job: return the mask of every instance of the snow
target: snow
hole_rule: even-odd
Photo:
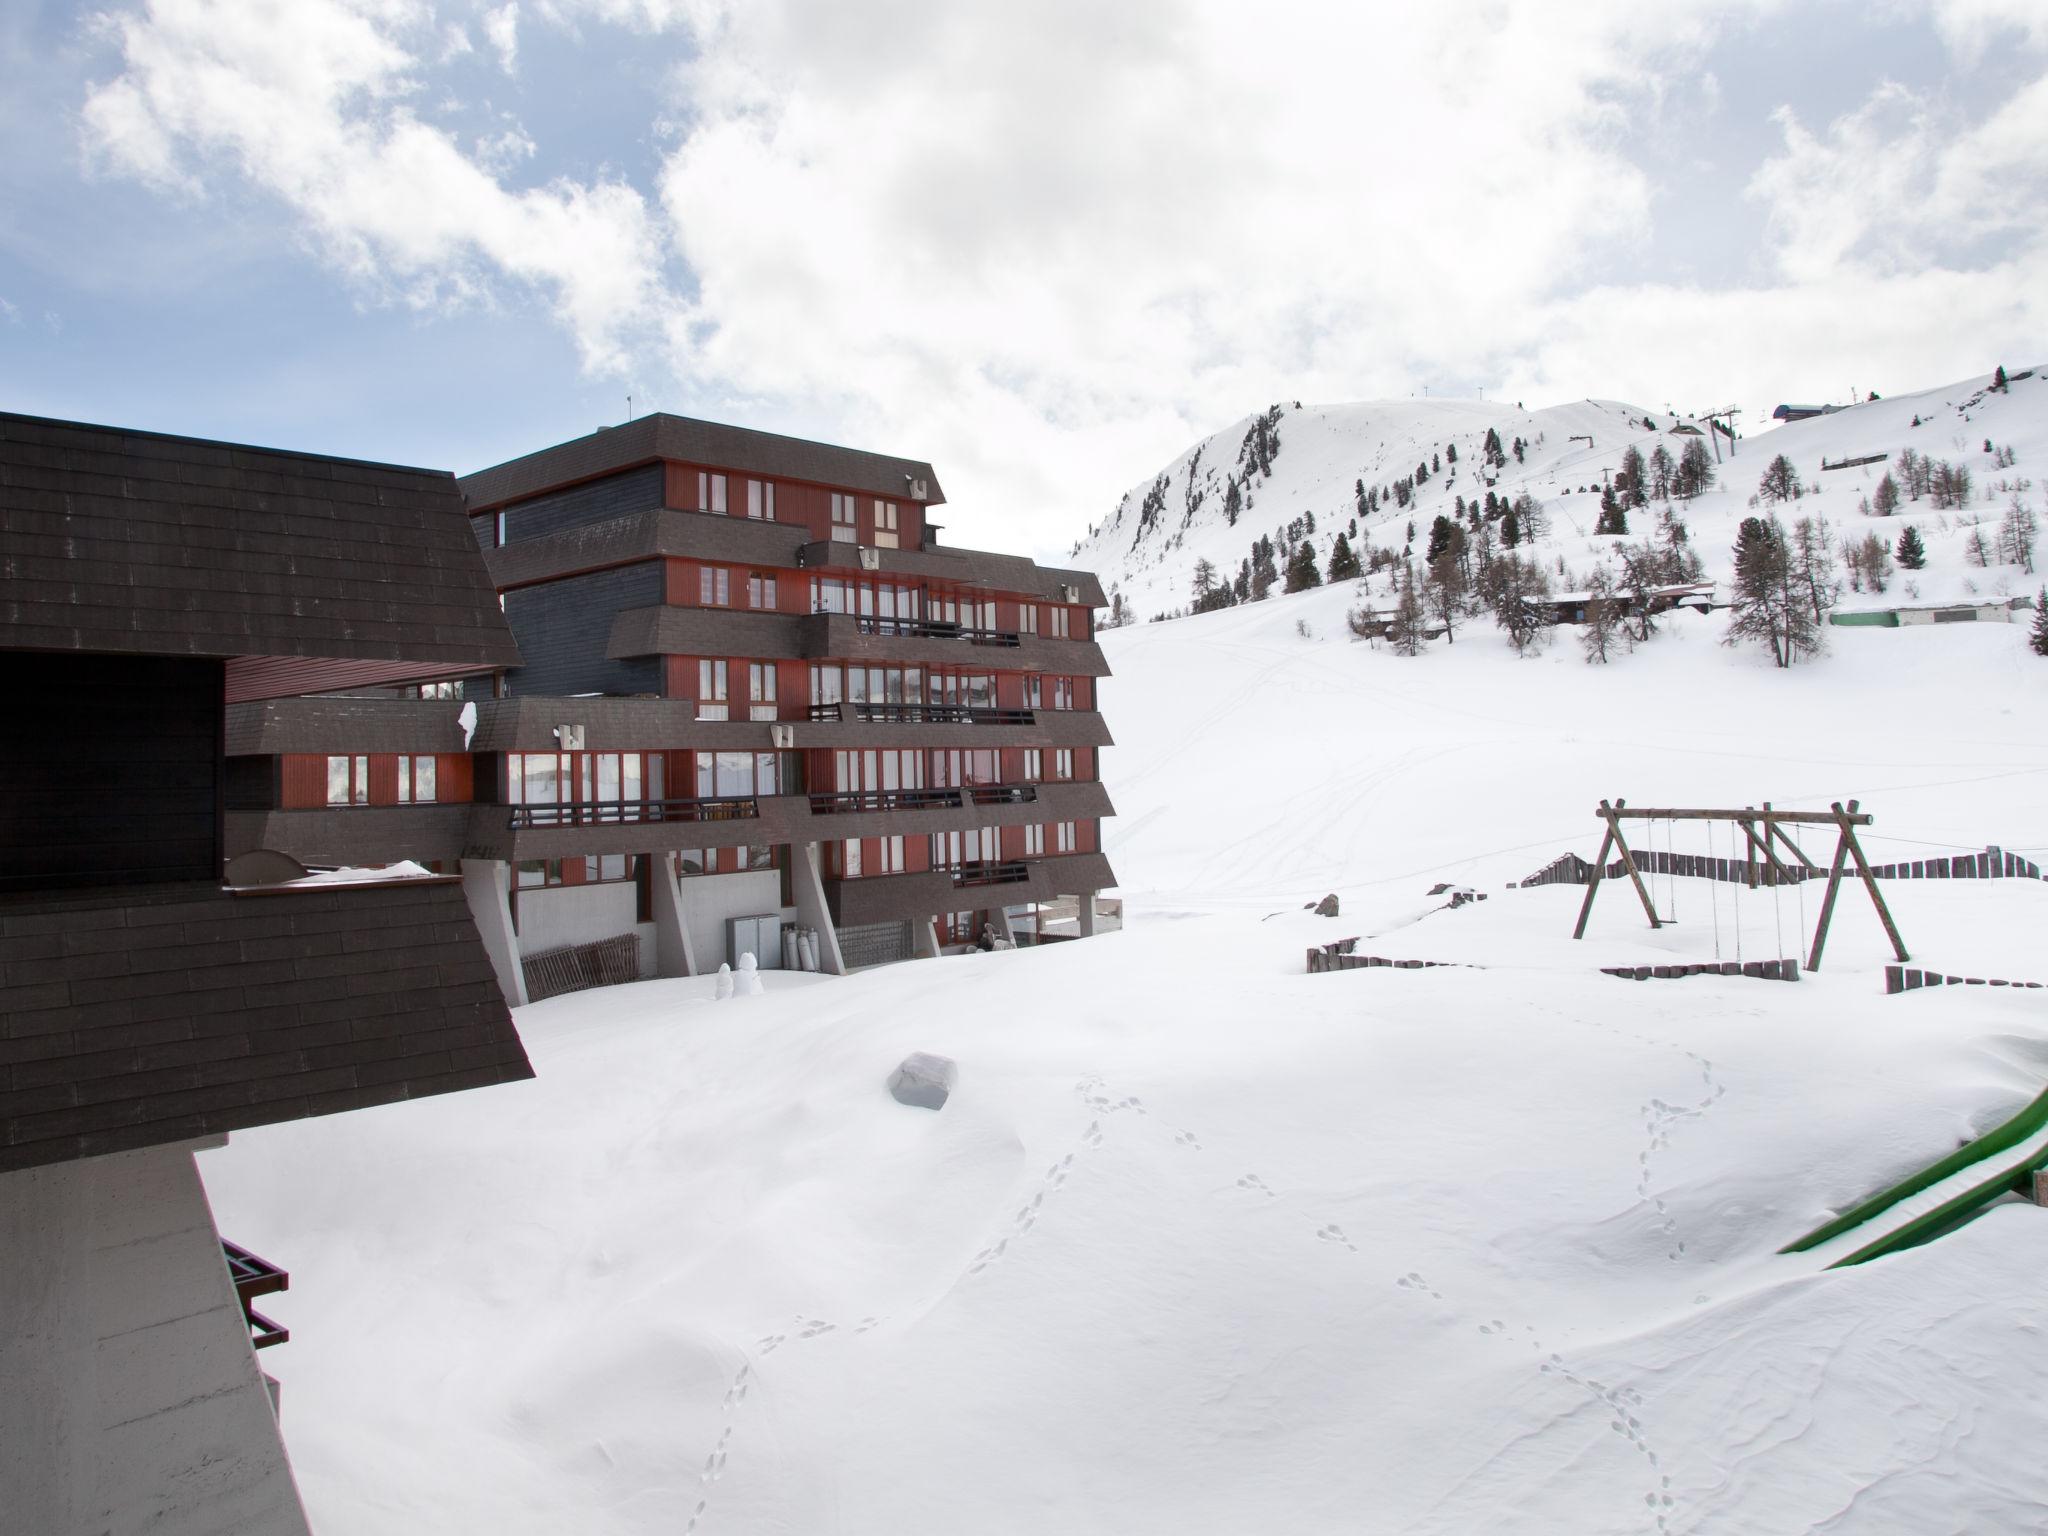
[[[1582,889],[1506,889],[1568,848],[1592,856],[1601,797],[1642,806],[1863,803],[1874,860],[2048,846],[2048,671],[2017,624],[1831,630],[1823,657],[1786,671],[1720,644],[1727,614],[1673,613],[1651,644],[1596,668],[1563,642],[1522,660],[1483,622],[1411,659],[1351,639],[1342,619],[1356,592],[1322,589],[1245,608],[1106,634],[1110,856],[1123,882],[1124,929],[1083,942],[909,963],[839,979],[775,970],[746,1009],[715,1006],[712,976],[553,999],[518,1011],[536,1081],[245,1132],[201,1162],[223,1229],[290,1268],[289,1347],[268,1353],[302,1490],[324,1536],[386,1531],[974,1533],[2028,1531],[2048,1500],[2048,1344],[2038,1299],[2048,1215],[2008,1204],[1927,1246],[1842,1272],[1779,1247],[2012,1115],[2048,1078],[2043,992],[1959,987],[1883,996],[1884,935],[1860,887],[1844,888],[1821,971],[1794,984],[1716,977],[1634,984],[1598,966],[1803,954],[1820,894],[1651,879],[1674,924],[1651,931],[1626,882],[1604,884],[1583,943],[1569,939]],[[1889,882],[1884,890],[1917,965],[2047,981],[2048,883]],[[938,1115],[893,1103],[886,1079],[914,1051],[956,1060],[959,1085]],[[1460,965],[1304,975],[1305,948],[1355,934],[1361,951]],[[1730,853],[1688,824],[1643,828],[1644,846]],[[1864,407],[1769,434],[1848,431]],[[1452,910],[1438,883],[1487,894]],[[1338,919],[1302,909],[1334,891]]]
[[[386,866],[342,867],[312,872],[298,879],[282,883],[280,889],[344,884],[372,883],[406,879],[437,878],[430,869],[414,861],[402,860]]]
[[[1533,409],[1487,401],[1402,400],[1333,405],[1282,403],[1271,476],[1248,470],[1238,456],[1253,416],[1223,428],[1135,487],[1069,557],[1121,594],[1138,623],[1189,607],[1195,562],[1206,557],[1227,580],[1262,535],[1282,545],[1286,523],[1313,512],[1319,565],[1326,571],[1333,538],[1357,516],[1356,485],[1387,487],[1453,445],[1458,454],[1417,487],[1413,506],[1396,510],[1390,495],[1359,529],[1374,547],[1402,550],[1411,520],[1419,556],[1433,518],[1493,492],[1508,500],[1525,491],[1543,505],[1551,531],[1537,547],[1555,579],[1560,557],[1576,579],[1611,557],[1612,538],[1593,536],[1602,483],[1631,444],[1647,457],[1660,442],[1676,457],[1686,441],[1669,430],[1683,420],[1660,408],[1591,400]],[[2006,599],[2034,594],[2042,578],[2010,566],[1975,567],[1964,550],[1975,526],[1990,540],[2014,492],[2043,517],[2040,466],[2048,460],[2048,371],[2037,370],[1993,393],[1990,375],[1844,408],[1834,414],[1746,434],[1731,449],[1722,438],[1714,488],[1692,501],[1675,504],[1711,577],[1727,578],[1737,523],[1775,508],[1750,505],[1766,465],[1780,452],[1791,460],[1808,494],[1775,509],[1784,520],[1825,515],[1837,537],[1874,532],[1890,547],[1908,524],[1919,527],[1930,558],[1923,572],[1898,571],[1884,596],[1843,590],[1844,609]],[[1858,511],[1906,447],[1971,471],[1974,493],[1967,507],[1937,512],[1926,499],[1904,501],[1891,519]],[[1528,444],[1523,460],[1484,472],[1480,450],[1489,427],[1507,449],[1519,435]],[[1228,475],[1249,488],[1250,504],[1231,525],[1223,509]],[[1143,502],[1159,475],[1165,477],[1164,511],[1151,528],[1141,528]],[[1630,513],[1633,538],[1650,534],[1661,502]],[[1885,462],[1829,471],[1822,466],[1877,453]],[[2017,462],[2002,468],[1982,447],[2013,448]]]

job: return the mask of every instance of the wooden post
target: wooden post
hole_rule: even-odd
[[[1850,800],[1846,813],[1840,802],[1834,803],[1832,808],[1841,819],[1842,834],[1894,950],[1897,961],[1904,962],[1909,957],[1892,917],[1886,905],[1848,818],[1856,810],[1858,801]]]
[[[1836,850],[1817,922],[1807,966],[1808,972],[1816,972],[1819,966],[1848,853],[1849,830],[1843,826]]]
[[[1607,819],[1613,840],[1621,854],[1623,862],[1643,906],[1652,928],[1657,929],[1663,925],[1656,910],[1622,834],[1617,813],[1626,803],[1618,798],[1613,809],[1608,809],[1603,801],[1602,810]]]
[[[1613,836],[1613,826],[1610,820],[1592,869],[1587,889],[1573,935],[1573,939],[1582,939],[1586,928],[1591,908],[1604,871],[1604,867]],[[1603,799],[1600,809],[1602,816],[1607,815],[1607,804]]]
[[[1798,861],[1802,870],[1808,873],[1818,873],[1818,869],[1784,830],[1779,821],[1774,817],[1766,823],[1766,838],[1774,838],[1782,842]],[[1767,803],[1766,810],[1770,809]]]

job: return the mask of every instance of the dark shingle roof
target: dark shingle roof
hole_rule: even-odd
[[[240,895],[197,884],[0,903],[0,1172],[533,1076],[457,881],[421,881],[370,887],[334,886]]]
[[[0,647],[251,658],[323,658],[355,664],[355,678],[517,665],[519,660],[450,474],[0,413]]]
[[[570,484],[658,460],[674,460],[764,476],[785,478],[901,498],[913,479],[926,482],[926,504],[941,504],[945,498],[930,464],[750,429],[657,413],[463,476],[459,483],[473,510],[486,510]]]

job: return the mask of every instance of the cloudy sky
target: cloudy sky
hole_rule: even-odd
[[[1265,0],[112,0],[100,6],[13,0],[0,9],[0,408],[471,470],[654,408],[930,458],[950,493],[949,538],[1050,554],[1192,440],[1274,400],[1461,394],[1539,403],[1590,395],[1687,410],[1738,404],[1757,422],[1778,400],[1904,390],[2048,358],[2048,0],[1431,0]]]

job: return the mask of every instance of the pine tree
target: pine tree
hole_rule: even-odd
[[[1759,494],[1767,501],[1777,503],[1793,499],[1801,494],[1802,488],[1794,466],[1785,454],[1781,453],[1774,457],[1766,469],[1759,483]]]
[[[2009,383],[2006,371],[2001,363],[1997,366],[1991,388],[1999,392],[2009,392]]]
[[[1889,470],[1880,480],[1873,495],[1873,510],[1877,516],[1889,517],[1895,514],[1899,501],[1899,487]]]
[[[1751,640],[1767,645],[1778,668],[1790,667],[1797,658],[1817,651],[1821,638],[1805,594],[1799,589],[1796,567],[1781,524],[1749,516],[1741,524],[1735,549],[1734,613],[1724,643],[1732,646]]]
[[[1681,452],[1672,487],[1673,494],[1681,499],[1690,500],[1712,487],[1714,476],[1713,464],[1703,440],[1696,436],[1689,436]]]
[[[2030,645],[2035,654],[2048,658],[2048,587],[2044,587],[2036,598],[2036,616],[2030,631]]]
[[[1898,565],[1902,568],[1916,571],[1925,568],[1927,561],[1924,544],[1917,528],[1909,525],[1903,531],[1898,541],[1895,552]]]
[[[1643,455],[1632,443],[1623,453],[1615,485],[1625,507],[1632,508],[1645,506],[1647,500],[1646,481],[1647,471]]]
[[[1360,563],[1344,533],[1340,532],[1333,545],[1328,567],[1328,579],[1332,584],[1345,580],[1357,578],[1361,573]]]
[[[1498,469],[1505,464],[1505,454],[1497,429],[1489,427],[1486,432],[1482,447],[1482,462],[1486,467]]]
[[[1650,493],[1659,499],[1668,501],[1671,495],[1672,479],[1675,469],[1675,463],[1667,447],[1659,441],[1649,457]]]
[[[1321,576],[1313,545],[1305,539],[1288,562],[1284,590],[1288,593],[1295,593],[1321,584]]]
[[[1425,563],[1434,563],[1448,550],[1454,535],[1455,526],[1448,516],[1440,514],[1433,521],[1425,554]]]
[[[1595,535],[1617,535],[1626,536],[1629,530],[1624,509],[1614,487],[1610,485],[1603,488],[1601,499],[1601,510],[1594,529]]]

